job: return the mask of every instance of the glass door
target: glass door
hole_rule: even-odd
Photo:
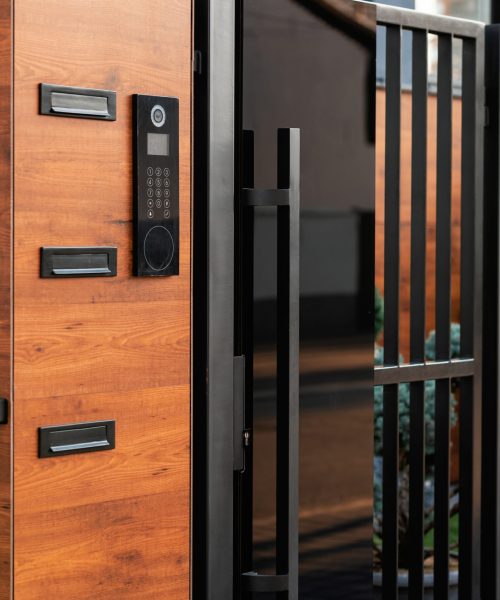
[[[281,145],[288,129],[297,130],[300,158],[288,165],[289,171],[297,170],[300,235],[298,334],[299,363],[298,434],[284,426],[280,397],[280,364],[283,347],[283,298],[293,287],[283,274],[283,243],[293,245],[293,226],[285,237],[279,203],[255,202],[250,215],[243,191],[239,203],[237,295],[252,294],[236,317],[236,349],[246,357],[245,464],[236,477],[236,597],[314,600],[361,599],[372,598],[373,425],[375,141],[375,7],[322,0],[241,0],[237,16],[239,30],[237,72],[237,190],[250,188],[260,191],[280,188],[280,170],[293,152]],[[290,523],[292,503],[281,488],[298,476],[297,532]],[[283,544],[289,549],[298,536],[298,594],[292,564],[283,564]],[[298,452],[297,471],[282,447],[283,426],[294,438],[289,441]],[[246,580],[257,573],[272,582],[267,586],[248,586]]]

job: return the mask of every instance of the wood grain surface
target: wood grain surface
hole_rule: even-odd
[[[11,120],[12,64],[12,49],[11,4],[10,0],[0,1],[0,300],[0,396],[11,400],[11,339],[11,248],[12,244],[11,231],[11,143],[12,124]],[[0,426],[0,600],[9,600],[11,591],[11,442],[11,424]]]
[[[190,250],[191,96],[191,4],[189,0],[108,0],[102,3],[95,0],[17,0],[15,16],[14,91],[14,388],[14,593],[16,600],[49,598],[127,600],[185,600],[189,599],[190,549],[190,433],[191,261]],[[131,277],[132,251],[132,97],[134,93],[177,96],[180,103],[180,277],[137,278]],[[112,89],[117,92],[117,121],[111,122],[38,115],[38,85],[42,82],[83,87]],[[118,246],[118,277],[56,280],[39,278],[39,247],[48,246]],[[116,419],[116,449],[42,460],[37,458],[37,429],[41,426],[109,419]]]

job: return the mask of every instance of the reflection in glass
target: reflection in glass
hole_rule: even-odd
[[[373,379],[374,215],[375,21],[373,8],[338,2],[335,9],[325,2],[282,0],[244,0],[243,128],[255,131],[255,188],[275,188],[276,158],[276,130],[280,127],[298,127],[301,131],[301,165],[300,454],[300,599],[305,600],[372,598]],[[275,533],[275,426],[276,256],[275,213],[271,210],[257,211],[255,225],[254,356],[254,569],[264,573],[274,571]]]

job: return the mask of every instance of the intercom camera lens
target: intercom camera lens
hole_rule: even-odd
[[[165,123],[166,117],[165,109],[159,105],[155,105],[151,111],[151,119],[153,123],[156,127],[161,127]]]

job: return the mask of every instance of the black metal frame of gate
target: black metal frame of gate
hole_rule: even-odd
[[[500,271],[500,246],[499,242],[500,222],[499,202],[500,194],[500,25],[488,25],[485,34],[485,101],[487,120],[485,129],[484,194],[484,251],[483,310],[483,398],[482,461],[481,544],[481,589],[483,599],[500,597],[500,490],[500,382],[499,353],[500,335],[499,325]]]
[[[410,599],[423,598],[424,381],[436,380],[436,478],[435,598],[448,599],[450,424],[449,392],[451,379],[460,379],[461,393],[460,436],[460,600],[474,600],[480,598],[495,599],[500,592],[500,569],[496,568],[500,545],[499,473],[500,461],[498,393],[498,288],[500,263],[498,259],[499,135],[499,84],[500,28],[486,26],[486,94],[489,115],[488,126],[484,131],[484,86],[485,28],[482,24],[377,5],[377,21],[387,30],[386,97],[385,248],[385,364],[375,370],[375,384],[384,386],[384,505],[383,600],[397,599],[398,550],[397,525],[398,479],[398,384],[410,383],[411,397],[411,497],[410,506],[411,534]],[[193,595],[194,599],[231,600],[245,565],[234,563],[238,505],[235,501],[234,466],[241,466],[241,421],[234,417],[234,398],[242,386],[234,385],[233,374],[241,372],[242,362],[233,358],[245,349],[234,345],[238,318],[234,311],[235,261],[243,258],[235,244],[235,198],[242,187],[251,187],[250,171],[240,173],[235,158],[244,142],[236,133],[241,128],[235,108],[238,94],[236,39],[240,16],[233,0],[201,0],[196,4],[195,35],[195,85],[194,338],[194,398]],[[401,30],[412,30],[413,57],[412,80],[411,328],[409,364],[399,365],[399,246],[401,75]],[[437,34],[439,51],[438,80],[436,271],[436,362],[424,361],[425,320],[426,202],[427,124],[427,34]],[[451,197],[452,75],[452,37],[463,40],[461,214],[461,351],[459,359],[450,359]],[[245,212],[264,196],[247,192]],[[276,578],[271,586],[288,587],[291,582]],[[296,586],[293,582],[288,598],[297,598]],[[483,208],[483,173],[486,193]],[[483,162],[483,136],[487,160]],[[486,275],[483,281],[483,250]]]
[[[482,373],[482,274],[483,210],[484,25],[378,5],[377,20],[386,30],[386,88],[384,280],[385,321],[384,326],[384,366],[375,368],[375,385],[383,385],[383,526],[382,583],[384,600],[398,599],[398,578],[399,384],[410,383],[410,413],[409,598],[423,598],[424,551],[425,381],[436,381],[434,469],[435,490],[434,509],[434,597],[445,600],[449,597],[450,441],[450,390],[452,379],[460,380],[459,569],[459,598],[464,599],[480,598],[480,513]],[[411,249],[410,286],[410,362],[401,366],[399,353],[400,273],[401,69],[402,29],[412,31]],[[434,363],[425,361],[427,155],[428,33],[438,35],[437,92],[436,237],[435,291],[436,357]],[[453,87],[452,38],[462,40],[462,90],[460,288],[460,358],[450,359],[451,277],[452,119]]]

